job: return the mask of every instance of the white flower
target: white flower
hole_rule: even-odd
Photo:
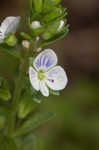
[[[5,38],[11,33],[16,31],[17,26],[18,26],[20,21],[20,17],[16,17],[10,16],[11,17],[6,17],[4,21],[1,23],[0,30],[0,43],[2,43]]]
[[[29,68],[29,75],[30,81],[32,85],[33,88],[38,91],[40,90],[41,93],[45,96],[49,96],[49,88],[56,91],[59,90],[57,91],[64,89],[66,86],[68,81],[67,76],[64,70],[61,66],[56,66],[57,64],[57,57],[54,51],[50,49],[47,49],[45,50],[38,55],[35,59],[33,63],[33,68],[31,65]]]
[[[32,28],[35,29],[42,27],[41,26],[40,22],[38,21],[33,21],[32,24]]]
[[[65,24],[63,20],[62,21],[61,19],[60,24],[58,28],[58,32],[59,31],[63,28],[64,24]]]

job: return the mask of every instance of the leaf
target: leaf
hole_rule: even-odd
[[[23,96],[22,94],[20,101],[18,109],[18,117],[21,119],[25,118],[28,114],[34,110],[37,105],[37,103],[33,101],[33,99],[31,95],[30,96],[30,92],[25,92]]]
[[[2,129],[6,126],[6,122],[8,117],[9,112],[8,112],[7,108],[6,108],[2,106],[0,108],[0,129]]]
[[[21,147],[23,147],[20,149],[25,150],[35,150],[36,146],[36,140],[35,136],[31,135],[27,136],[25,136],[23,140],[22,145]]]
[[[0,44],[0,50],[4,51],[4,52],[9,54],[19,59],[20,58],[20,54],[18,50],[13,47],[8,46],[4,44]]]
[[[0,89],[0,99],[3,100],[7,101],[10,100],[11,96],[10,92],[9,91],[4,89]]]
[[[7,80],[1,77],[0,78],[0,99],[3,100],[7,101],[11,99],[11,95],[8,82]]]
[[[46,46],[47,46],[54,43],[56,41],[61,39],[65,37],[69,31],[68,27],[66,27],[63,31],[59,33],[50,39],[44,41],[39,44],[38,48],[40,48]]]
[[[0,106],[0,116],[3,116],[8,117],[9,113],[8,109],[2,106]]]
[[[33,3],[35,11],[39,13],[42,11],[43,4],[43,0],[33,0]]]
[[[24,39],[28,40],[32,40],[31,36],[28,34],[24,32],[21,32],[20,34]]]
[[[44,113],[36,114],[34,117],[34,115],[28,120],[24,122],[20,128],[16,131],[16,135],[22,135],[26,134],[30,132],[36,128],[43,124],[47,121],[53,118],[55,114],[51,112],[46,112],[48,113]]]
[[[16,145],[14,141],[14,139],[6,137],[5,139],[5,143],[4,144],[5,150],[18,150]]]
[[[49,22],[56,19],[56,18],[60,17],[63,13],[62,8],[60,7],[55,7],[49,12],[48,10],[48,12],[44,17],[45,22]]]
[[[36,146],[36,137],[33,135],[25,135],[27,136],[15,137],[14,140],[16,145],[18,149],[19,150],[35,150]]]
[[[4,150],[4,139],[5,141],[3,134],[1,132],[0,137],[0,150]]]

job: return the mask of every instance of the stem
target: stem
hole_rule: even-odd
[[[23,87],[24,79],[24,73],[26,73],[28,66],[28,61],[29,63],[28,58],[28,56],[27,56],[23,59],[25,60],[21,63],[20,67],[20,71],[19,76],[16,82],[16,85],[14,93],[13,100],[11,105],[10,116],[8,124],[8,136],[14,135],[13,134],[15,129],[16,119],[16,115],[19,102],[21,93]]]

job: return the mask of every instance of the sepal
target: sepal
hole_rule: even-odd
[[[8,37],[4,39],[4,43],[5,43],[9,46],[10,46],[14,47],[17,43],[17,39],[14,33],[11,33]]]

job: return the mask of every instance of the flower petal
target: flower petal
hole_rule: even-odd
[[[44,81],[43,81],[41,82],[40,83],[40,91],[42,94],[44,96],[48,97],[49,95],[49,91]]]
[[[4,35],[0,33],[0,43],[2,43],[5,37]]]
[[[38,55],[34,61],[33,66],[34,64],[34,67],[38,70],[42,69],[46,71],[51,68],[57,64],[57,57],[54,51],[50,49],[47,49],[45,50]]]
[[[14,17],[13,16],[9,17],[5,18],[5,19],[2,23],[0,29],[0,31],[6,35],[7,36],[10,34],[8,33],[14,32],[19,24],[21,18],[19,17]]]
[[[67,84],[68,81],[67,76],[64,70],[61,66],[57,66],[51,69],[51,70],[46,73],[47,78],[46,82],[49,88],[51,88],[53,90],[61,90],[65,88]]]
[[[40,87],[39,85],[39,81],[37,77],[37,72],[31,67],[29,67],[29,75],[30,81],[32,85],[35,90],[39,91]]]

